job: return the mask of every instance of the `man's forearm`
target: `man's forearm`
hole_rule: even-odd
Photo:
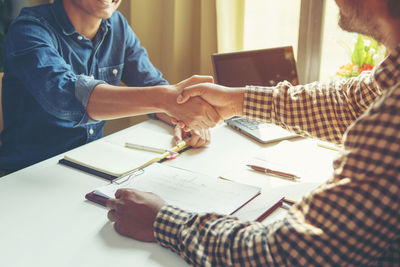
[[[150,87],[127,87],[113,86],[106,84],[98,84],[93,90],[90,96],[86,109],[89,116],[95,120],[106,120],[151,113],[165,113],[169,116],[183,122],[192,130],[201,130],[213,127],[219,122],[220,117],[215,109],[202,99],[198,97],[191,99],[188,103],[182,104],[178,104],[176,100],[178,96],[185,87],[211,79],[207,76],[193,76],[175,85],[162,85]]]
[[[88,114],[92,119],[99,120],[106,120],[151,113],[165,112],[166,96],[167,98],[168,91],[165,85],[150,87],[128,87],[114,86],[106,84],[101,84],[95,87],[89,99],[87,110]]]

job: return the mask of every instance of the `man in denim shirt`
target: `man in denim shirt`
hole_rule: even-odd
[[[151,63],[146,52],[124,18],[119,12],[114,12],[123,0],[57,0],[50,4],[23,9],[11,26],[8,33],[5,52],[3,91],[4,129],[2,133],[2,145],[0,149],[0,171],[11,172],[17,170],[102,137],[103,133],[104,120],[150,113],[158,113],[153,115],[168,122],[173,118],[183,121],[194,130],[191,142],[192,146],[200,146],[209,142],[208,131],[203,129],[214,126],[220,117],[210,105],[204,106],[200,98],[185,107],[178,107],[175,98],[184,87],[200,82],[210,81],[210,77],[193,77],[176,85],[169,85],[162,75]],[[128,87],[118,86],[122,80]],[[176,131],[177,139],[181,133]]]

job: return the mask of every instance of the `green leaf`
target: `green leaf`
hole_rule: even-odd
[[[358,35],[358,36],[353,52],[351,60],[353,64],[357,64],[360,65],[363,60],[363,55],[364,41],[361,35]]]

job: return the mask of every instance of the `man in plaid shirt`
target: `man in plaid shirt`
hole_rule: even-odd
[[[287,82],[283,82],[274,87],[227,88],[211,84],[197,85],[186,89],[178,100],[182,102],[193,96],[200,95],[218,110],[222,118],[238,115],[274,123],[305,136],[311,136],[343,144],[344,150],[334,163],[335,170],[332,177],[328,182],[312,192],[291,208],[284,220],[265,226],[257,222],[241,221],[233,217],[214,214],[201,214],[191,213],[168,205],[155,194],[123,189],[118,191],[115,198],[108,201],[109,212],[108,216],[119,233],[144,241],[155,241],[179,254],[190,264],[201,266],[229,266],[233,265],[250,266],[400,266],[400,30],[400,0],[336,0],[341,14],[339,24],[343,29],[370,35],[387,46],[391,55],[371,72],[364,72],[359,77],[340,82],[315,83],[304,86],[293,86]]]

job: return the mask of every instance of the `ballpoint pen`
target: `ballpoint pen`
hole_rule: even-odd
[[[166,152],[173,153],[173,154],[177,152],[186,146],[186,142],[184,141],[182,141],[177,144],[177,145],[170,149],[165,149],[154,147],[136,144],[130,143],[129,142],[125,143],[125,146],[129,148],[137,149],[147,151],[164,154]]]
[[[179,154],[178,152],[182,151],[186,146],[186,142],[185,141],[181,141],[175,146],[169,150],[168,151],[170,154],[165,157],[161,157],[160,161],[173,159],[180,155]]]
[[[125,146],[129,148],[137,149],[152,152],[159,153],[163,153],[168,151],[169,150],[165,149],[154,147],[142,145],[130,143],[128,142],[124,144],[126,145]]]
[[[259,166],[253,165],[246,165],[256,171],[264,173],[268,175],[272,176],[289,180],[294,181],[296,181],[301,178],[297,176],[296,175],[280,171],[274,170],[267,168]]]
[[[182,140],[183,141],[180,141],[177,145],[170,149],[170,151],[177,152],[178,152],[183,149],[186,145],[186,141]]]

